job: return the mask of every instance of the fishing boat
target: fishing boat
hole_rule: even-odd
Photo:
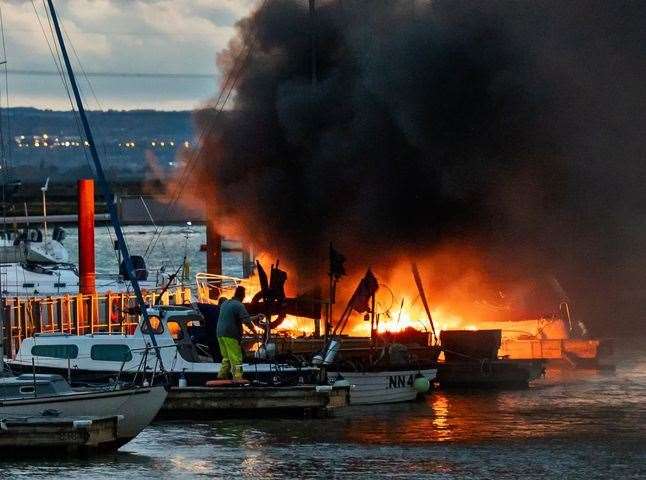
[[[437,371],[434,367],[426,369],[412,369],[392,371],[358,372],[347,371],[339,372],[328,372],[330,382],[334,385],[338,385],[345,381],[351,386],[349,398],[349,405],[368,405],[407,402],[414,401],[419,395],[428,391],[428,383],[436,378]]]
[[[274,264],[268,279],[261,264],[257,261],[256,266],[260,289],[246,306],[251,313],[262,313],[268,318],[259,352],[273,351],[278,355],[289,355],[309,361],[315,367],[319,367],[326,373],[329,384],[336,386],[350,386],[349,405],[360,405],[405,402],[414,400],[421,393],[427,391],[437,372],[434,364],[440,351],[422,358],[416,355],[404,345],[394,342],[382,342],[367,338],[359,344],[343,347],[342,325],[346,322],[351,310],[359,308],[361,300],[356,292],[337,324],[342,326],[331,334],[327,341],[322,337],[314,337],[298,342],[271,332],[290,314],[316,320],[321,311],[310,307],[306,298],[286,298],[283,293],[283,285],[288,275]],[[222,295],[227,296],[239,285],[249,284],[245,280],[227,276],[199,273],[197,277],[198,303],[199,308],[213,325],[217,324],[217,308],[212,302]],[[364,279],[356,291],[363,291],[368,280]],[[375,321],[374,304],[370,310]],[[297,349],[293,348],[297,342],[301,346]],[[423,348],[425,353],[431,352],[428,348]],[[271,321],[272,314],[276,320]]]
[[[494,330],[450,330],[442,331],[440,335],[441,344],[445,359],[438,363],[438,384],[444,388],[525,388],[545,374],[545,363],[542,359],[526,360],[521,360],[502,358],[498,356],[502,334],[500,329]]]

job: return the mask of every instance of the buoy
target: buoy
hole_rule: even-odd
[[[419,375],[415,378],[413,386],[415,390],[419,393],[425,393],[429,391],[430,389],[430,381],[424,376],[420,374],[418,374]]]

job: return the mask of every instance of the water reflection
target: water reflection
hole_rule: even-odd
[[[437,392],[437,394],[430,396],[430,405],[433,411],[433,429],[436,433],[437,441],[451,440],[451,431],[450,424],[448,420],[449,414],[449,400],[444,392]]]
[[[557,477],[587,480],[595,478],[646,478],[646,355],[641,348],[621,360],[615,374],[550,370],[545,382],[527,390],[476,392],[462,391],[434,392],[423,401],[413,403],[349,408],[330,419],[260,419],[155,423],[116,454],[86,460],[58,459],[16,461],[9,459],[0,464],[0,478],[59,478],[92,479],[127,475],[128,479],[169,478],[320,478],[354,477],[359,478],[425,478],[524,479]]]

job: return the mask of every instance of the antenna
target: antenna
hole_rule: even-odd
[[[41,187],[43,207],[43,218],[44,234],[45,242],[47,239],[48,232],[47,229],[47,220],[46,197],[46,193],[48,190],[48,186],[50,178],[48,176],[43,187]]]

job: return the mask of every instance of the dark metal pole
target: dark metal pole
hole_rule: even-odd
[[[309,13],[310,29],[311,51],[311,82],[313,86],[317,84],[317,33],[316,10],[316,0],[309,0]]]
[[[438,341],[434,324],[429,306],[427,301],[420,274],[416,264],[414,261],[411,265],[413,275],[418,291],[431,326],[433,338],[437,345]]]
[[[329,333],[329,328],[331,327],[333,320],[333,304],[335,301],[335,294],[334,275],[332,271],[330,271],[329,276],[329,300],[326,313],[326,317],[324,321],[324,345],[328,345],[327,344]]]
[[[117,240],[119,249],[123,257],[127,273],[132,285],[143,319],[143,323],[148,330],[150,338],[160,363],[160,370],[164,371],[161,353],[150,323],[146,307],[127,247],[114,202],[113,196],[103,170],[95,144],[93,136],[86,114],[66,48],[64,40],[52,0],[48,0],[48,4],[57,37],[77,106],[79,114],[96,172],[96,176],[104,197]]]

